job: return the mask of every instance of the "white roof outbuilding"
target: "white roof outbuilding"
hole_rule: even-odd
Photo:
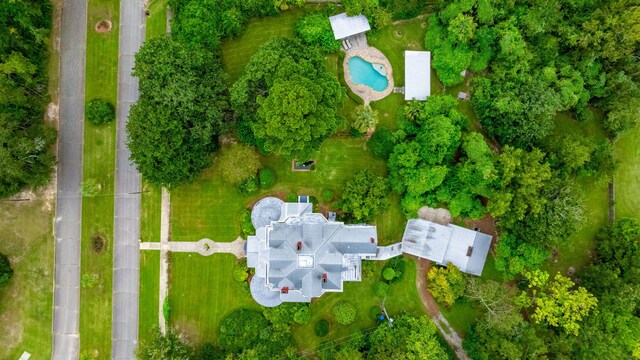
[[[365,32],[370,30],[370,26],[368,21],[366,17],[362,14],[355,16],[348,16],[345,12],[340,14],[329,17],[334,36],[336,40],[340,40],[348,37],[354,35]]]
[[[430,94],[430,80],[431,70],[430,63],[431,53],[427,51],[405,51],[405,100],[425,100]]]

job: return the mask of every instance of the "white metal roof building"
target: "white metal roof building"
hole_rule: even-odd
[[[430,60],[431,54],[427,51],[405,51],[405,100],[425,100],[430,94],[430,77],[431,73]]]
[[[446,226],[421,219],[410,219],[407,224],[402,241],[402,251],[416,256],[434,261],[440,265],[447,265],[451,263],[464,272],[479,276],[481,275],[493,236],[450,224]]]
[[[345,12],[340,14],[329,17],[334,36],[336,40],[340,40],[348,37],[354,35],[365,32],[370,30],[370,26],[366,17],[362,14],[355,16],[348,16]]]

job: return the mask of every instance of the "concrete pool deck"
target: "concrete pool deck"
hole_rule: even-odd
[[[345,81],[351,90],[357,95],[364,100],[364,104],[367,105],[372,101],[377,101],[387,96],[392,92],[394,87],[393,70],[389,61],[383,53],[377,49],[368,45],[366,42],[359,39],[359,45],[346,50],[346,54],[343,63],[344,75]],[[350,69],[348,64],[350,59],[355,56],[359,57],[368,62],[374,64],[380,64],[384,66],[386,70],[386,76],[388,83],[387,88],[382,91],[377,91],[366,85],[354,83],[351,79]]]

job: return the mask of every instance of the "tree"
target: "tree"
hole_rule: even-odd
[[[498,175],[500,183],[499,187],[491,197],[488,206],[490,213],[494,216],[500,217],[506,224],[523,220],[527,213],[537,214],[541,212],[547,199],[540,197],[545,182],[551,178],[551,170],[549,164],[543,161],[545,154],[536,148],[529,152],[509,146],[505,146],[502,153],[498,157]]]
[[[448,307],[449,307],[459,298],[464,294],[466,286],[466,280],[463,273],[453,264],[449,264],[446,268],[440,267],[432,267],[427,274],[427,285],[434,299]]]
[[[377,129],[372,135],[368,141],[367,145],[373,156],[380,159],[387,160],[391,154],[393,150],[395,144],[395,140],[393,134],[390,130],[382,128],[384,129]]]
[[[333,307],[333,313],[337,322],[343,325],[349,325],[355,321],[356,312],[356,308],[351,304],[347,302],[340,302]]]
[[[315,335],[319,337],[323,337],[327,335],[329,331],[330,326],[328,321],[324,319],[320,319],[322,320],[317,321],[314,327],[314,331]]]
[[[505,331],[514,328],[523,322],[522,316],[520,315],[519,310],[514,303],[514,293],[513,289],[506,285],[491,280],[483,281],[473,277],[469,277],[465,293],[466,298],[479,304],[484,311],[484,316],[482,326],[492,329],[499,329]]]
[[[550,326],[562,328],[568,334],[577,336],[581,320],[588,315],[597,304],[598,300],[583,287],[572,289],[575,285],[572,280],[557,273],[553,280],[549,282],[549,274],[539,270],[525,272],[524,276],[529,282],[527,291],[523,291],[518,300],[519,304],[525,308],[534,307],[534,311],[531,317],[537,323],[544,323]]]
[[[354,128],[363,133],[368,131],[374,129],[378,122],[378,111],[373,109],[367,105],[361,105],[356,107],[354,111]]]
[[[447,359],[448,356],[445,350],[438,340],[436,325],[426,316],[416,316],[405,314],[397,317],[394,322],[393,326],[389,326],[385,323],[379,325],[369,337],[370,350],[367,354],[367,358],[378,360],[385,359]]]
[[[140,345],[136,351],[136,358],[139,360],[162,360],[166,359],[179,360],[187,360],[192,359],[193,351],[189,346],[182,342],[176,333],[171,329],[168,330],[164,336],[159,329],[155,329],[154,336],[150,342],[141,341]]]
[[[252,57],[245,69],[245,73],[233,86],[231,98],[236,113],[243,117],[244,121],[249,121],[257,144],[261,151],[270,152],[306,160],[314,150],[318,149],[323,140],[331,135],[344,124],[344,119],[337,115],[335,108],[343,100],[345,93],[334,75],[328,72],[324,66],[323,57],[315,47],[305,46],[298,40],[276,38],[261,47]]]
[[[298,75],[292,77],[288,80],[279,79],[275,81],[266,98],[259,97],[257,101],[260,107],[257,113],[257,121],[253,127],[255,136],[264,142],[264,147],[266,151],[278,153],[289,157],[296,156],[307,160],[313,150],[317,149],[323,140],[335,132],[341,122],[334,109],[328,106],[336,104],[335,98],[329,97],[341,94],[339,84],[332,78],[319,79],[313,80]]]
[[[229,183],[234,185],[254,176],[256,176],[261,165],[257,152],[252,147],[236,143],[232,143],[222,148],[218,160],[221,174],[224,180]]]
[[[254,346],[257,339],[263,329],[267,327],[268,322],[261,313],[255,311],[244,309],[239,309],[230,314],[221,322],[219,332],[218,343],[223,349],[234,352],[240,351],[241,349],[250,348]]]
[[[315,13],[302,17],[296,24],[296,33],[306,44],[318,46],[326,53],[334,53],[340,50],[340,41],[335,40],[328,17],[321,13]]]
[[[392,268],[388,267],[383,270],[383,278],[388,281],[389,281],[393,280],[396,276],[395,270]]]
[[[13,275],[13,270],[11,267],[9,259],[5,254],[0,253],[0,287],[8,283],[10,279]]]
[[[170,37],[162,36],[147,41],[137,54],[134,75],[140,79],[140,99],[131,107],[127,129],[131,158],[142,175],[150,182],[158,186],[174,187],[192,180],[206,167],[210,165],[210,155],[215,148],[218,134],[225,128],[224,113],[228,109],[226,93],[225,76],[219,63],[212,53],[199,47],[190,47]]]
[[[86,116],[88,121],[92,124],[97,126],[111,122],[115,119],[115,108],[113,104],[108,101],[104,99],[98,98],[94,98],[88,102],[86,110]]]
[[[367,170],[362,170],[355,174],[346,184],[343,190],[342,197],[342,210],[347,213],[357,222],[366,222],[378,214],[386,210],[390,205],[388,198],[388,193],[389,187],[386,179],[382,177],[376,176]]]
[[[18,0],[0,3],[0,70],[0,145],[0,199],[16,194],[25,187],[36,188],[47,184],[55,159],[50,150],[55,141],[55,130],[46,126],[43,120],[43,114],[49,99],[47,92],[47,68],[49,36],[51,25],[51,5],[46,1],[31,1]]]

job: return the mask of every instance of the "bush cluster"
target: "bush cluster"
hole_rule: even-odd
[[[110,122],[115,119],[115,109],[114,105],[110,102],[104,99],[99,98],[95,98],[90,100],[86,108],[86,116],[88,121],[92,124],[97,126],[105,124]]]

